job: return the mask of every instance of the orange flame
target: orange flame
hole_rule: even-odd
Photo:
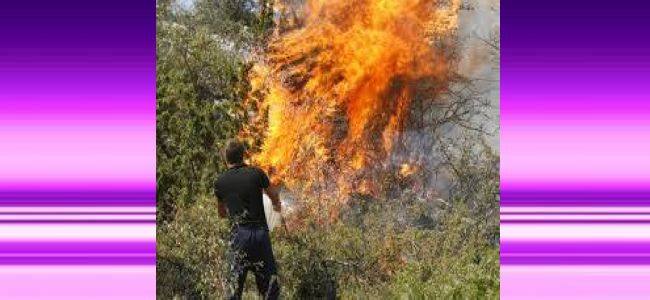
[[[393,149],[395,141],[409,119],[413,100],[424,85],[445,82],[449,67],[444,55],[433,46],[435,40],[453,34],[456,29],[459,0],[443,5],[425,0],[366,0],[356,1],[334,0],[312,0],[305,3],[302,27],[279,33],[270,43],[266,59],[253,67],[251,78],[253,91],[249,100],[255,104],[257,116],[246,131],[251,132],[260,127],[265,136],[260,152],[253,159],[263,167],[274,170],[274,177],[290,189],[310,190],[327,188],[331,197],[342,197],[352,192],[377,193],[379,188],[372,170],[383,165]]]
[[[407,163],[405,163],[401,165],[399,172],[401,176],[406,177],[411,175],[417,172],[417,167]]]

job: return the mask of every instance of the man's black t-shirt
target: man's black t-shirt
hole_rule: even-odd
[[[228,210],[229,216],[232,221],[241,224],[259,225],[267,227],[264,210],[262,193],[264,188],[269,188],[269,179],[263,170],[245,165],[239,165],[231,168],[219,176],[215,183],[215,194],[219,202],[224,202]]]

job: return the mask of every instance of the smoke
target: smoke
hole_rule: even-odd
[[[473,121],[483,123],[492,134],[487,137],[491,146],[498,151],[499,147],[498,133],[499,127],[500,87],[499,81],[500,77],[499,69],[500,57],[499,49],[500,23],[500,0],[472,0],[465,2],[464,8],[459,15],[459,38],[464,44],[458,69],[461,74],[474,79],[476,87],[484,91],[484,96],[488,99],[490,106],[486,118]]]

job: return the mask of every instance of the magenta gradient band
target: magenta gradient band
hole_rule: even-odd
[[[646,299],[650,293],[650,183],[650,95],[647,84],[650,73],[650,40],[643,38],[650,22],[649,3],[642,1],[628,1],[618,4],[593,1],[525,1],[503,0],[501,4],[502,19],[501,83],[501,296],[505,299]]]
[[[37,1],[5,2],[0,10],[0,104],[0,299],[155,299],[156,254],[155,233],[155,1]]]
[[[0,127],[0,221],[0,282],[2,297],[10,299],[150,299],[155,297],[155,55],[155,1],[70,1],[13,1],[0,8]],[[501,281],[502,298],[511,299],[643,298],[649,294],[650,262],[647,256],[650,240],[650,224],[647,220],[650,207],[650,104],[647,85],[650,69],[650,40],[646,38],[650,10],[646,1],[628,1],[623,5],[593,1],[523,1],[505,0],[501,2],[502,26],[501,178],[502,182]]]

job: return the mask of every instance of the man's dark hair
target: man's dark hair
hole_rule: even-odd
[[[224,152],[227,163],[232,164],[239,164],[243,163],[243,159],[245,151],[245,145],[237,139],[231,139],[227,141]]]

